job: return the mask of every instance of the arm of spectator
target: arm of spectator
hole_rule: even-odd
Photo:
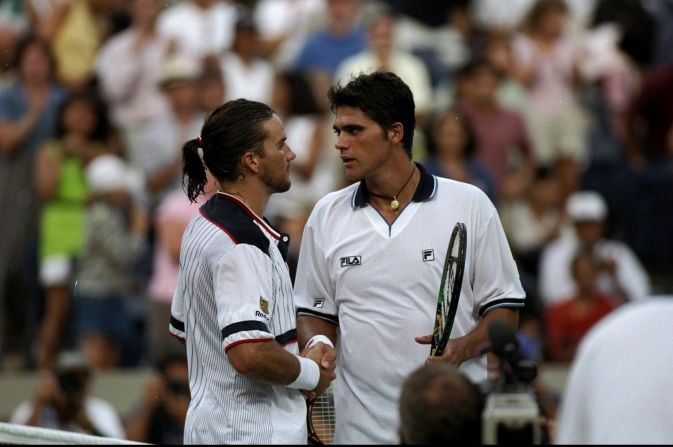
[[[61,159],[54,154],[50,149],[50,144],[48,143],[41,147],[36,156],[35,161],[35,188],[38,195],[43,201],[47,201],[53,198],[56,192],[60,178],[61,163]]]
[[[57,34],[65,20],[69,12],[72,2],[62,2],[51,2],[53,9],[49,15],[41,20],[37,19],[37,15],[35,15],[36,21],[36,27],[38,35],[47,42],[51,42],[55,39]]]
[[[30,413],[23,424],[37,427],[41,426],[41,421],[42,415],[47,406],[64,402],[64,395],[60,389],[55,375],[50,371],[41,371],[38,386],[33,400]]]
[[[23,117],[15,121],[12,121],[4,117],[0,117],[0,155],[9,156],[26,140],[35,126],[38,122],[46,105],[48,94],[46,91],[44,94],[33,95],[29,95],[29,110]]]

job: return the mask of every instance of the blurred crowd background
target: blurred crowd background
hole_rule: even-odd
[[[272,197],[267,218],[293,238],[289,261],[292,274],[306,218],[314,203],[325,194],[346,185],[336,149],[326,92],[331,83],[346,82],[351,74],[381,68],[396,72],[414,92],[417,116],[413,156],[434,174],[471,183],[483,189],[498,209],[528,297],[518,333],[526,354],[541,362],[570,362],[584,333],[603,316],[627,301],[673,292],[673,3],[667,0],[23,0],[0,1],[0,366],[1,370],[56,371],[61,353],[78,350],[91,370],[152,367],[166,376],[168,361],[185,355],[181,344],[167,335],[181,233],[200,203],[190,204],[181,186],[181,146],[188,139],[197,138],[206,115],[226,100],[242,97],[269,103],[284,121],[290,147],[295,151],[290,192]],[[143,440],[140,415],[155,410],[151,396],[125,429],[131,438]],[[162,386],[184,397],[186,373],[182,364]],[[181,418],[179,405],[170,416]]]

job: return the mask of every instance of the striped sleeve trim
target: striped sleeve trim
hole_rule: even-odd
[[[321,313],[309,308],[297,308],[297,316],[310,316],[320,318],[329,322],[333,324],[338,325],[339,321],[337,316]]]
[[[525,303],[523,298],[505,298],[492,301],[485,304],[480,308],[479,312],[479,316],[482,317],[487,313],[493,309],[502,307],[515,308],[524,307]]]
[[[281,335],[275,337],[275,339],[280,345],[285,346],[286,346],[294,342],[297,342],[298,337],[297,336],[297,332],[296,328],[291,330],[290,330]]]
[[[169,333],[181,339],[185,339],[185,327],[184,323],[179,320],[171,315],[169,323]]]
[[[245,342],[260,342],[275,339],[265,323],[254,320],[248,320],[234,323],[225,327],[221,332],[222,340],[225,347],[225,351],[229,349],[237,344]]]

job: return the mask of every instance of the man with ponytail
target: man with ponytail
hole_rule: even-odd
[[[186,142],[183,148],[183,178],[188,198],[194,202],[204,191],[208,171],[218,182],[220,190],[202,206],[185,231],[181,245],[179,278],[171,306],[170,333],[185,342],[189,368],[191,401],[184,431],[184,444],[306,444],[306,405],[302,392],[323,392],[335,376],[335,351],[321,342],[299,355],[291,278],[284,258],[287,253],[289,238],[272,227],[263,216],[270,194],[285,192],[290,188],[289,167],[295,156],[287,144],[283,123],[270,107],[258,102],[239,99],[225,103],[211,113],[202,128],[200,137]]]

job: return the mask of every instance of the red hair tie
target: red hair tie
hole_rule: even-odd
[[[198,136],[197,138],[197,142],[199,146],[199,147],[203,147],[203,140],[201,136]]]

